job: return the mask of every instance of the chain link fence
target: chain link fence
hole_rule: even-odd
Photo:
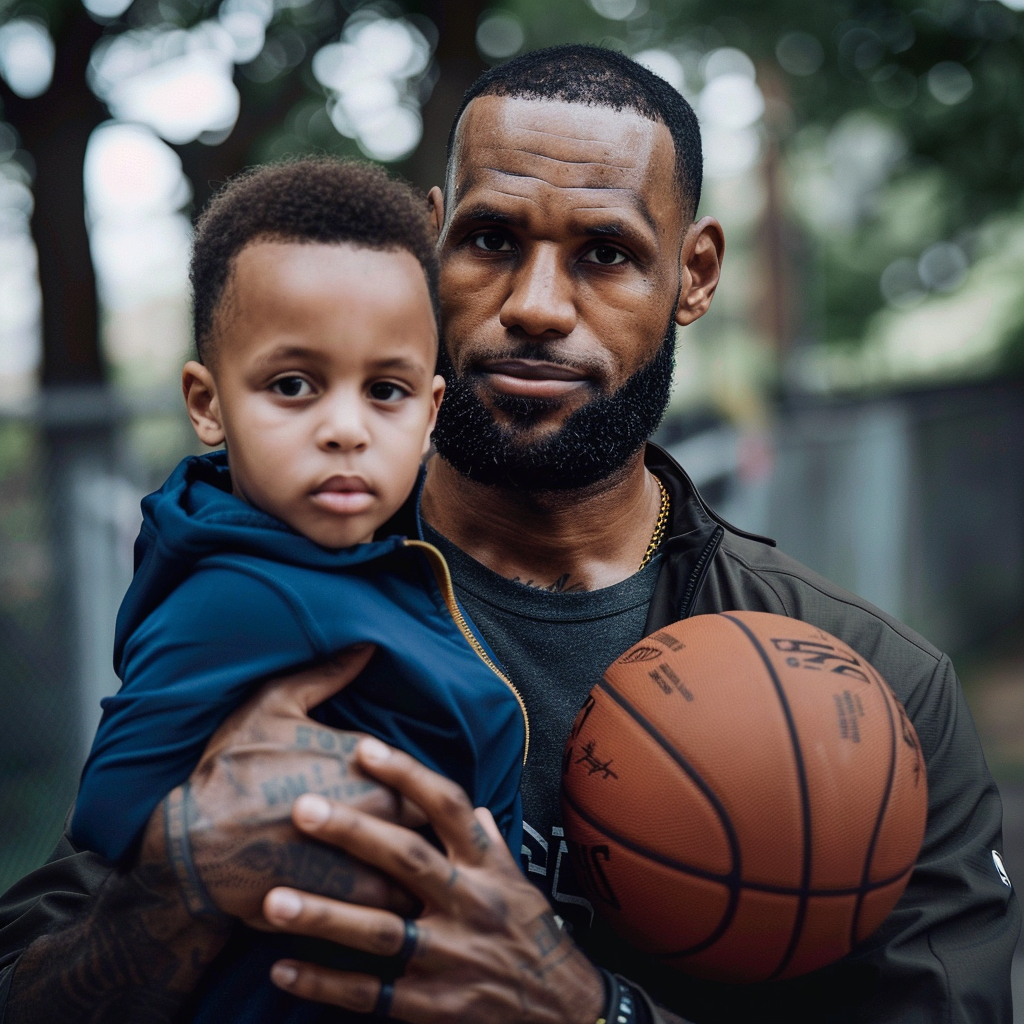
[[[184,414],[156,408],[125,409],[103,391],[49,395],[31,415],[0,418],[0,892],[45,859],[54,845],[75,795],[80,771],[100,715],[99,700],[117,688],[111,654],[116,610],[131,578],[133,544],[141,519],[138,503],[143,495],[159,485],[179,458],[195,448]]]

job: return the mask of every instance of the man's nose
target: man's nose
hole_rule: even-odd
[[[320,415],[316,428],[316,443],[322,451],[359,451],[366,448],[372,439],[364,413],[364,405],[359,396],[345,394],[334,396],[324,396],[318,411]]]
[[[502,307],[499,319],[506,331],[517,328],[532,336],[556,335],[567,336],[576,327],[577,319],[573,282],[569,272],[560,259],[556,246],[539,245],[521,262],[513,277],[512,288]]]

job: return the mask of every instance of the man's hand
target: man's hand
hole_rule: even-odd
[[[405,974],[395,981],[388,1015],[415,1024],[467,1019],[478,1024],[594,1024],[603,1009],[603,986],[598,973],[559,926],[543,896],[523,878],[487,810],[473,810],[462,788],[423,767],[406,755],[373,740],[363,740],[357,748],[362,768],[421,807],[447,851],[446,857],[412,831],[336,802],[309,795],[295,802],[294,822],[307,834],[342,849],[391,876],[422,900],[425,910],[416,921],[415,942]],[[268,894],[264,904],[264,917],[283,931],[320,937],[384,956],[398,955],[406,938],[405,920],[395,914],[279,887]],[[280,961],[271,972],[274,982],[296,995],[366,1013],[380,1008],[381,980],[373,976],[343,972],[294,961]]]
[[[303,793],[317,793],[388,821],[409,820],[409,813],[395,792],[365,776],[354,762],[358,735],[325,727],[308,718],[309,711],[342,689],[362,671],[375,649],[369,644],[342,652],[332,661],[266,687],[225,721],[211,740],[190,779],[168,796],[148,824],[143,849],[163,848],[179,882],[187,906],[196,915],[231,915],[255,927],[265,927],[261,909],[264,895],[275,885],[290,885],[327,896],[408,913],[415,911],[416,903],[381,872],[357,863],[343,852],[302,836],[291,822],[293,801]]]
[[[130,871],[113,870],[82,916],[63,928],[36,939],[21,956],[14,973],[4,1019],[8,1024],[158,1024],[170,1021],[227,939],[232,915],[260,925],[262,898],[273,885],[286,884],[391,908],[401,913],[415,912],[416,902],[378,871],[356,864],[348,855],[300,835],[289,820],[294,799],[302,792],[320,792],[393,820],[423,820],[387,787],[364,777],[354,763],[357,737],[317,725],[306,712],[343,688],[362,671],[374,648],[346,650],[332,662],[266,685],[221,725],[188,783],[173,792],[155,811],[147,826],[138,860]]]

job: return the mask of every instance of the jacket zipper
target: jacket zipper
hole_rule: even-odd
[[[525,703],[519,691],[506,675],[502,672],[489,656],[483,646],[470,629],[456,599],[449,567],[445,558],[439,549],[425,541],[410,539],[405,539],[404,546],[422,550],[430,563],[448,610],[458,628],[474,651],[493,673],[498,676],[514,695],[521,709],[525,728],[525,739],[523,761],[525,765],[528,756],[530,740],[530,724]]]

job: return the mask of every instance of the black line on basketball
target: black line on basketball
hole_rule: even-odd
[[[884,793],[869,844],[866,852],[861,881],[861,891],[857,899],[851,925],[850,942],[851,948],[857,944],[856,937],[866,889],[869,884],[871,864],[891,795],[895,779],[897,739],[894,717],[886,685],[879,680],[872,667],[868,664],[869,674],[882,695],[888,717],[890,732],[890,764]]]
[[[575,813],[603,836],[628,850],[654,862],[689,875],[720,883],[729,890],[729,902],[721,920],[708,937],[693,946],[677,951],[658,953],[659,957],[676,957],[696,954],[711,946],[720,938],[731,922],[730,910],[734,913],[735,904],[738,900],[738,891],[733,884],[732,876],[718,874],[676,861],[655,851],[649,850],[612,830],[594,817],[563,791],[562,797]]]
[[[839,888],[805,889],[798,886],[784,886],[741,879],[737,880],[734,873],[719,873],[674,858],[650,848],[622,835],[582,807],[563,790],[562,797],[579,816],[598,832],[634,853],[684,874],[719,883],[727,887],[735,885],[740,889],[777,895],[798,897],[805,892],[811,897],[835,898],[853,896],[883,888],[902,879],[911,868],[905,868],[893,875],[865,886],[857,885]]]
[[[727,909],[716,938],[729,926],[735,914],[739,899],[739,883],[742,878],[742,855],[737,835],[727,811],[716,794],[688,761],[649,720],[603,679],[596,684],[648,733],[663,750],[675,761],[697,786],[712,805],[725,832],[731,855],[732,870],[723,882],[728,886],[730,895]]]
[[[727,613],[719,613],[743,631],[758,652],[771,678],[785,717],[792,745],[799,785],[803,823],[803,864],[800,896],[791,939],[779,965],[768,980],[773,980],[781,975],[795,953],[806,917],[811,879],[812,836],[810,798],[805,765],[793,715],[784,689],[771,660],[757,638],[744,622]]]

